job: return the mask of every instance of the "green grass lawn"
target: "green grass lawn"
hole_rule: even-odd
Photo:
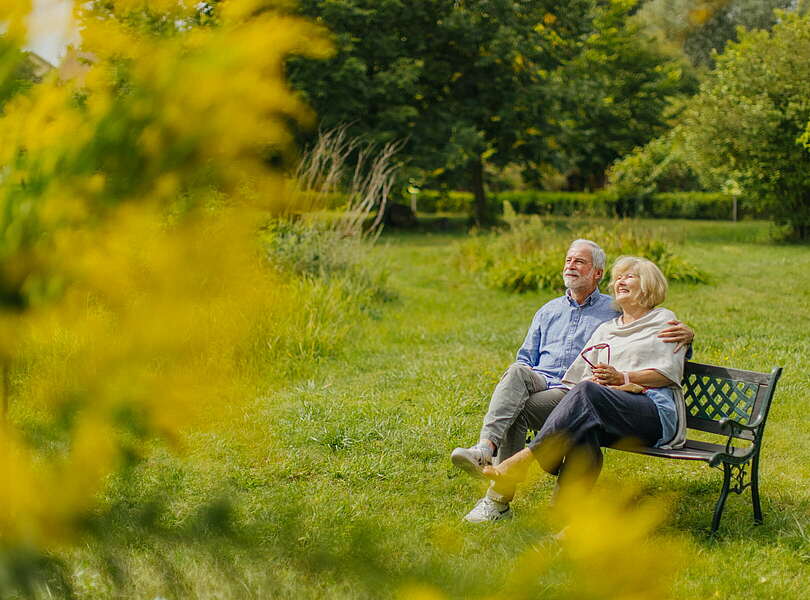
[[[315,364],[288,386],[260,395],[234,436],[198,435],[181,458],[160,453],[139,475],[139,489],[166,489],[174,499],[170,511],[179,522],[187,518],[198,499],[216,493],[234,499],[236,532],[203,547],[127,538],[125,559],[135,578],[119,592],[126,597],[151,598],[376,598],[380,597],[451,598],[572,597],[568,563],[550,569],[539,564],[559,559],[560,545],[550,537],[555,521],[536,518],[546,514],[553,479],[540,476],[520,490],[513,521],[475,527],[460,522],[485,488],[452,468],[448,456],[454,446],[474,443],[489,396],[502,371],[511,362],[535,310],[557,294],[546,292],[517,295],[486,288],[454,265],[456,234],[384,234],[369,260],[387,263],[397,298],[374,309],[367,322],[357,323],[351,345]],[[667,516],[659,530],[664,544],[677,544],[680,553],[657,556],[662,571],[675,570],[669,593],[676,598],[805,598],[810,588],[810,389],[810,247],[770,244],[765,224],[652,221],[646,225],[683,245],[677,251],[713,277],[710,285],[674,285],[665,304],[697,331],[694,357],[697,361],[763,371],[785,366],[768,423],[760,471],[765,524],[753,526],[749,495],[730,495],[718,536],[707,534],[722,475],[703,464],[658,460],[608,451],[599,489],[633,488],[633,503],[658,502],[666,506]],[[75,551],[70,561],[79,594],[114,596],[100,545]],[[563,236],[575,237],[576,220],[556,220]],[[616,555],[617,569],[641,568]],[[653,581],[660,575],[657,568],[638,574]],[[527,548],[539,560],[536,568],[526,562]],[[513,571],[520,557],[523,572]]]

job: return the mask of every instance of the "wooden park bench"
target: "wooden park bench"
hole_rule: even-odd
[[[678,449],[644,448],[621,448],[629,451],[656,457],[683,460],[701,461],[723,470],[723,482],[719,498],[716,504],[711,529],[713,534],[718,528],[726,499],[730,491],[740,494],[749,487],[751,491],[755,524],[763,520],[759,495],[759,462],[763,435],[771,403],[782,369],[774,368],[769,374],[687,362],[684,369],[683,387],[688,429],[727,437],[725,443],[714,443],[688,438],[684,447]]]

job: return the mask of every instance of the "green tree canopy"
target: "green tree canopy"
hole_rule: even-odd
[[[665,117],[672,98],[696,92],[697,82],[685,70],[681,61],[667,59],[640,30],[639,25],[630,19],[630,13],[636,4],[636,0],[616,0],[595,11],[590,31],[579,44],[574,58],[562,65],[554,74],[555,113],[560,151],[564,156],[563,169],[580,183],[574,187],[599,188],[603,186],[605,171],[615,160],[668,129]]]
[[[741,32],[739,43],[729,43],[724,54],[717,56],[717,68],[710,73],[687,109],[681,131],[690,161],[707,184],[717,186],[735,182],[741,185],[747,196],[769,210],[776,222],[789,226],[791,237],[804,240],[810,239],[810,150],[805,144],[810,110],[810,17],[780,13],[781,22],[770,31]]]
[[[540,128],[547,105],[544,82],[549,72],[570,56],[570,42],[585,31],[589,0],[573,0],[562,9],[548,0],[467,0],[456,2],[436,0],[303,0],[301,10],[327,25],[335,34],[338,54],[326,64],[295,60],[290,68],[291,80],[304,92],[327,129],[349,121],[353,135],[365,135],[382,142],[407,137],[406,153],[412,166],[433,175],[460,170],[466,171],[478,198],[477,220],[486,220],[483,192],[483,160],[500,164],[542,156],[546,145]]]
[[[675,70],[660,66],[665,60],[637,43],[635,30],[623,30],[634,1],[573,0],[562,5],[548,0],[412,0],[302,0],[301,10],[333,30],[338,53],[326,63],[294,59],[289,66],[290,79],[306,95],[326,129],[351,122],[351,133],[386,142],[396,138],[409,140],[402,154],[423,176],[443,177],[464,172],[467,184],[476,193],[477,221],[486,221],[482,163],[500,166],[515,163],[531,168],[550,162],[563,169],[574,158],[588,171],[604,169],[618,154],[653,137],[660,126],[661,99],[672,91]],[[601,145],[593,140],[614,135],[623,138],[615,144]],[[562,130],[580,127],[583,135],[561,135]],[[592,78],[594,68],[601,74],[596,84],[578,80]],[[568,63],[572,65],[562,77],[554,74]],[[611,93],[615,102],[611,108],[605,100]],[[613,70],[622,72],[616,81],[612,78]],[[564,153],[562,143],[576,150]]]
[[[714,63],[713,52],[722,53],[727,42],[737,40],[737,28],[756,29],[769,29],[778,22],[773,10],[780,9],[803,10],[804,0],[650,0],[639,10],[638,19],[650,33],[657,37],[665,44],[683,52],[695,66],[711,67]]]

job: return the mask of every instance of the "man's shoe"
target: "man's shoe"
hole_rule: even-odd
[[[465,521],[472,523],[480,523],[496,521],[512,517],[512,512],[508,504],[501,504],[485,496],[475,506],[464,518]]]
[[[470,448],[455,448],[451,454],[451,462],[457,467],[478,478],[485,479],[482,470],[484,466],[488,466],[492,464],[492,452],[481,446],[477,445]]]

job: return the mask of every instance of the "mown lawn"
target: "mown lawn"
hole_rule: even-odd
[[[456,234],[384,234],[369,260],[386,262],[397,299],[370,309],[368,321],[357,324],[351,345],[304,370],[304,376],[261,395],[233,437],[198,436],[181,459],[161,455],[140,476],[142,488],[171,490],[178,520],[201,497],[217,492],[232,498],[236,507],[236,533],[203,550],[165,542],[126,553],[136,581],[122,593],[133,597],[314,598],[441,597],[462,598],[517,597],[513,567],[528,548],[550,559],[560,556],[559,544],[550,537],[555,522],[535,518],[546,513],[553,480],[541,476],[521,490],[512,521],[474,527],[460,522],[485,488],[452,468],[448,457],[452,447],[474,443],[491,391],[504,368],[510,363],[536,308],[556,294],[548,291],[518,295],[485,288],[454,265]],[[704,465],[657,460],[609,451],[599,489],[633,488],[635,502],[659,501],[669,514],[659,529],[664,541],[681,547],[681,554],[657,556],[662,571],[675,570],[670,593],[673,598],[805,598],[810,587],[810,410],[810,247],[771,244],[765,224],[656,221],[645,224],[682,245],[678,252],[712,275],[711,285],[674,285],[665,304],[696,330],[695,361],[766,371],[779,364],[785,368],[766,431],[761,469],[764,525],[753,526],[749,496],[730,496],[718,536],[710,537],[708,530],[722,475]],[[78,591],[91,596],[113,594],[109,577],[98,577],[100,549],[91,547],[76,553],[72,563]],[[566,571],[524,564],[520,582],[526,597],[566,597]],[[148,553],[162,551],[167,567],[159,567]],[[617,568],[631,570],[637,567],[616,555]],[[559,220],[556,226],[573,228],[575,237],[576,221]],[[658,568],[638,575],[656,580]]]

